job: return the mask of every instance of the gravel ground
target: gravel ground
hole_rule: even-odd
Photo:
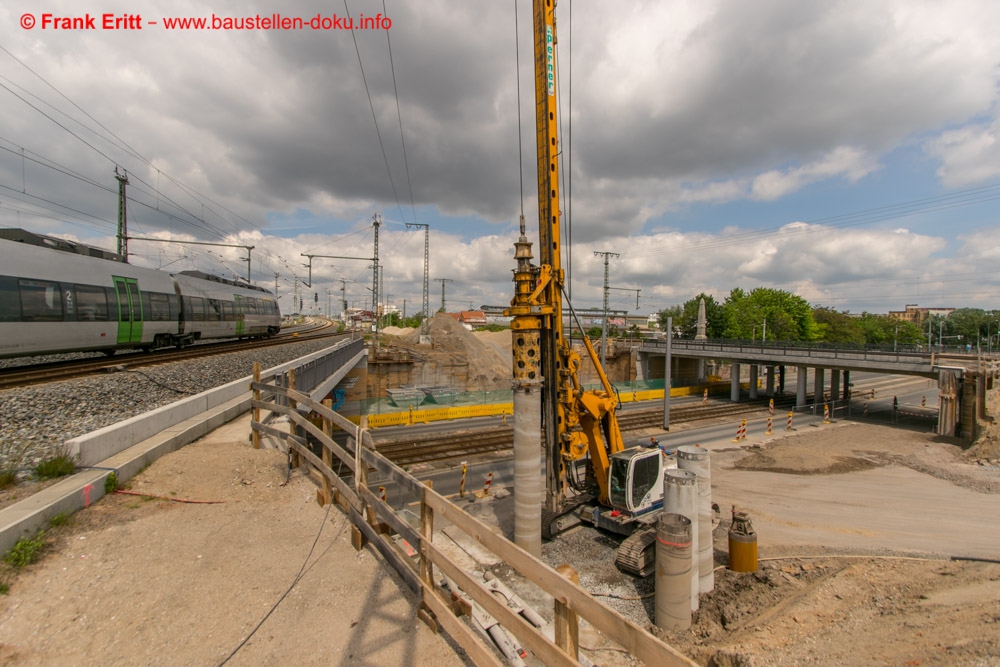
[[[186,362],[179,362],[103,376],[96,376],[23,388],[0,391],[0,471],[12,467],[29,468],[44,460],[63,453],[64,441],[184,398],[249,375],[255,360],[266,369],[328,347],[333,343],[325,339],[228,354]]]

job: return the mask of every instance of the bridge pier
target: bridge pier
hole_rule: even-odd
[[[824,369],[818,367],[814,369],[814,406],[819,406],[823,401],[823,396],[825,384],[825,373]]]
[[[731,363],[731,402],[738,402],[740,397],[740,363]]]
[[[778,386],[777,390],[779,396],[784,395],[785,391],[786,377],[786,366],[781,364],[778,368],[779,373],[778,380]]]
[[[766,396],[770,397],[774,397],[775,383],[775,366],[770,365],[766,367],[766,372],[767,376],[766,381]]]
[[[699,358],[697,361],[697,376],[698,382],[702,383],[707,382],[707,361],[703,358]]]
[[[840,390],[840,371],[837,369],[831,369],[830,384],[830,398],[834,403],[838,402]]]
[[[807,383],[807,367],[803,366],[797,366],[797,383],[796,406],[798,408],[806,407],[807,397],[806,389]]]
[[[758,398],[758,376],[759,368],[757,364],[750,364],[749,391],[749,398],[754,399]]]
[[[849,401],[851,397],[851,393],[850,370],[843,370],[843,398],[845,401]]]

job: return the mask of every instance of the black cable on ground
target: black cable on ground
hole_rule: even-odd
[[[249,641],[281,603],[293,589],[301,579],[322,533],[330,512],[333,506],[333,502],[328,505],[322,522],[312,545],[299,571],[287,589],[274,604],[271,608],[253,629],[227,657],[223,661],[219,663],[219,667],[224,665]],[[334,540],[338,537],[347,519],[345,514],[341,526],[338,530]]]
[[[159,381],[142,371],[131,369],[126,369],[125,372],[129,373],[133,373],[141,375],[151,382],[167,390],[180,394],[188,395],[192,395],[196,392],[178,389],[165,384]]]

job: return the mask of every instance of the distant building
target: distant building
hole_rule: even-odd
[[[468,328],[486,326],[488,323],[486,316],[482,311],[461,311],[458,315],[458,320]]]
[[[484,316],[487,324],[493,324],[503,326],[509,326],[511,318],[504,315],[504,310],[509,306],[482,305],[480,309]]]
[[[948,317],[956,308],[940,308],[920,307],[915,304],[907,304],[904,311],[889,311],[888,316],[893,319],[910,322],[919,326],[923,324],[929,317],[934,316]]]

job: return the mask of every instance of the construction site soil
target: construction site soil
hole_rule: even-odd
[[[728,667],[758,665],[1000,665],[1000,505],[1000,428],[988,422],[975,446],[913,430],[842,422],[778,437],[751,448],[728,446],[712,451],[713,481],[724,509],[715,536],[715,590],[702,596],[690,631],[662,632],[653,627],[653,580],[628,577],[613,567],[615,539],[581,526],[543,545],[543,559],[552,566],[570,562],[579,572],[581,585],[630,619],[652,631],[703,666]],[[316,506],[314,482],[298,470],[285,485],[285,456],[277,451],[250,449],[245,417],[156,462],[132,480],[131,490],[154,497],[111,495],[46,534],[46,551],[38,563],[1,573],[11,590],[0,598],[0,663],[18,665],[93,664],[191,665],[228,664],[447,665],[470,664],[445,635],[434,635],[416,618],[419,603],[370,547],[357,554],[350,545],[342,514]],[[833,523],[821,513],[825,499],[845,503],[844,492],[824,490],[848,479],[858,483],[851,511],[879,518],[889,508],[906,515],[909,501],[899,499],[880,506],[867,494],[896,473],[935,505],[952,510],[956,526],[921,532],[919,510],[900,529],[916,535],[918,547],[902,548],[876,530],[828,528],[827,533],[806,530]],[[757,572],[740,574],[727,571],[728,504],[734,495],[751,500],[761,559]],[[462,505],[509,537],[513,536],[513,498],[501,487],[488,498]],[[638,664],[586,623],[581,628],[582,658],[599,666]],[[553,603],[503,563],[474,559],[473,568],[495,572],[549,620]],[[507,332],[476,337],[454,331],[435,344],[443,355],[453,343],[482,358],[487,345],[499,358]],[[776,478],[798,482],[792,509],[769,505]],[[997,415],[996,397],[991,393],[988,414]],[[177,500],[211,500],[219,504],[189,504]],[[978,560],[950,560],[974,552]]]

